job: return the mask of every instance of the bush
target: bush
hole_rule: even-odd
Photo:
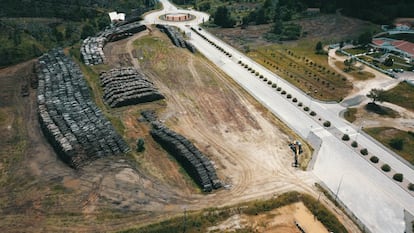
[[[284,89],[281,93],[282,95],[286,94],[286,91]]]
[[[276,88],[278,86],[276,84],[272,84],[272,88]]]
[[[368,150],[365,148],[364,148],[360,150],[360,153],[363,155],[368,155]]]
[[[309,107],[305,106],[304,109],[304,111],[309,111],[310,110]]]
[[[287,94],[287,98],[289,99],[293,97],[292,96],[291,94]]]
[[[316,112],[312,111],[310,113],[311,116],[316,116]]]
[[[387,164],[385,164],[381,166],[381,169],[385,172],[389,172],[391,169],[391,167]]]
[[[403,149],[404,141],[403,139],[399,138],[393,138],[395,139],[391,139],[391,141],[389,143],[390,146],[395,149],[401,151]]]
[[[331,126],[331,122],[329,121],[325,121],[323,124],[324,127],[330,127]]]
[[[260,75],[259,78],[262,79],[265,77],[262,75]]]
[[[259,76],[259,72],[256,72],[255,75],[258,76]]]
[[[276,91],[277,89],[277,91],[281,91],[281,87],[277,87]]]
[[[393,175],[393,179],[399,182],[402,182],[403,180],[403,174],[399,173],[397,173]]]
[[[352,147],[358,147],[358,143],[355,141],[354,140],[351,144]]]
[[[263,81],[265,82],[269,79],[266,78],[264,78]]]
[[[379,158],[375,156],[372,156],[370,159],[370,161],[374,163],[378,163],[379,162]]]
[[[304,103],[300,102],[298,104],[299,107],[303,106],[303,104]]]
[[[345,141],[349,141],[350,139],[349,135],[348,134],[344,134],[342,137],[342,140]]]
[[[273,82],[269,80],[267,83],[267,84],[271,85],[272,83]]]
[[[408,186],[408,188],[410,191],[414,191],[414,184],[412,183],[411,182]]]

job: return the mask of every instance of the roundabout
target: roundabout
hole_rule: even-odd
[[[169,2],[164,0],[159,0],[163,5],[163,10],[159,11],[154,11],[149,13],[144,16],[143,24],[163,24],[179,26],[189,25],[194,26],[201,24],[208,21],[210,16],[206,13],[193,10],[180,9],[175,6]]]

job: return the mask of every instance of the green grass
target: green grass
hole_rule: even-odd
[[[385,91],[384,96],[385,101],[388,102],[395,104],[408,109],[412,111],[414,111],[414,86],[412,86],[406,83],[407,82],[402,82],[392,89],[387,91]]]
[[[357,110],[356,108],[347,108],[346,112],[344,112],[344,117],[347,121],[352,123],[353,122],[356,120],[356,116]]]
[[[375,76],[375,75],[369,72],[365,71],[361,71],[357,70],[360,68],[354,66],[350,67],[351,71],[346,72],[355,78],[356,80],[363,81],[368,80],[376,77]],[[335,61],[335,65],[342,70],[345,70],[346,67],[344,63],[342,62],[337,61],[336,63]]]
[[[390,108],[376,104],[372,103],[368,103],[365,107],[365,110],[369,111],[385,117],[396,118],[400,116],[399,113]]]
[[[348,49],[343,49],[344,51],[349,53],[353,55],[356,55],[368,52],[366,50],[366,49],[358,47],[354,48]]]
[[[216,209],[207,209],[200,212],[196,212],[188,213],[186,217],[186,233],[206,232],[207,228],[215,225],[227,219],[234,214],[235,209],[241,210],[244,214],[253,216],[258,214],[262,214],[278,208],[298,202],[303,202],[305,206],[309,209],[326,228],[334,232],[348,232],[345,228],[332,213],[315,199],[309,195],[296,192],[289,192],[268,200],[258,200],[253,202],[243,203],[235,206]],[[128,233],[132,233],[136,232],[143,233],[173,233],[182,232],[183,230],[184,216],[178,216],[161,222],[142,227],[125,230],[119,232]]]
[[[402,157],[409,162],[414,165],[414,134],[394,128],[386,127],[380,127],[376,128],[365,128],[364,131],[366,132],[384,145],[398,154]],[[393,148],[390,144],[392,144],[393,139],[402,139],[403,143],[403,147],[401,151]]]
[[[248,55],[253,59],[275,73],[279,75],[313,97],[321,100],[334,101],[338,101],[344,98],[352,88],[351,83],[349,82],[342,76],[329,67],[326,54],[315,54],[314,47],[317,41],[308,41],[295,42],[295,45],[273,45],[257,48],[256,50],[252,50]]]

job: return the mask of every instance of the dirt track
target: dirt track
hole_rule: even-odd
[[[31,91],[30,102],[19,100],[13,102],[17,108],[25,109],[24,113],[16,113],[12,116],[23,116],[27,131],[23,134],[28,138],[27,153],[23,160],[13,166],[20,166],[15,175],[26,177],[35,183],[30,183],[13,180],[2,188],[2,199],[7,207],[1,214],[5,217],[0,227],[12,231],[22,229],[32,231],[47,230],[87,231],[96,230],[101,231],[123,229],[133,225],[138,221],[148,220],[155,221],[159,218],[181,213],[184,208],[191,210],[235,204],[244,201],[276,195],[289,190],[296,190],[318,196],[312,184],[317,181],[311,174],[291,167],[292,153],[288,147],[289,135],[293,134],[243,90],[220,71],[199,55],[194,56],[186,50],[173,47],[162,33],[152,33],[162,45],[163,52],[159,53],[149,46],[142,48],[143,59],[137,64],[131,54],[131,43],[126,40],[111,44],[105,48],[111,66],[131,62],[140,67],[156,84],[166,97],[166,101],[115,110],[112,112],[120,117],[126,128],[124,135],[132,146],[138,136],[145,139],[147,149],[145,153],[128,157],[102,159],[86,166],[78,172],[71,170],[58,159],[42,135],[38,126],[35,108],[35,93]],[[177,163],[156,144],[152,140],[148,132],[148,124],[136,121],[140,110],[149,108],[156,109],[160,119],[173,129],[187,137],[204,153],[214,161],[220,178],[225,182],[226,188],[207,195],[201,194],[181,171]],[[10,186],[21,186],[10,194],[4,194]],[[356,233],[354,225],[340,217],[351,230]],[[10,75],[19,76],[21,68],[15,68]],[[28,190],[32,192],[27,196],[22,194]],[[11,85],[19,85],[19,81]]]

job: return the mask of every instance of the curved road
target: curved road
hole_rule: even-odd
[[[345,108],[337,104],[324,104],[313,100],[301,91],[284,80],[209,33],[203,30],[198,30],[198,25],[209,18],[207,14],[191,10],[178,9],[166,0],[160,0],[164,7],[161,11],[148,13],[142,23],[149,24],[167,24],[177,26],[190,36],[190,42],[205,56],[220,68],[296,132],[305,139],[312,134],[317,135],[322,141],[312,172],[354,213],[365,225],[371,232],[396,233],[404,232],[405,228],[404,217],[404,209],[414,215],[414,193],[404,190],[408,182],[414,183],[414,170],[393,156],[391,152],[375,141],[363,134],[359,133],[359,128],[343,120],[337,114]],[[373,155],[377,156],[381,162],[389,164],[395,172],[404,173],[404,184],[399,184],[359,154],[358,150],[354,150],[348,143],[344,143],[340,138],[344,133],[350,134],[351,140],[357,139],[360,148],[367,148],[369,152],[368,158]],[[319,122],[318,117],[313,117],[277,91],[238,64],[239,59],[267,78],[317,113],[323,119]],[[181,22],[168,22],[160,20],[160,16],[167,13],[179,13],[191,13],[196,17],[193,21]],[[203,35],[230,53],[232,57],[227,56],[191,30],[190,27],[194,27]],[[320,124],[328,119],[332,124],[331,128],[325,128]]]

